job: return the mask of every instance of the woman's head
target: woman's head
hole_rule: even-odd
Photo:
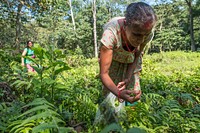
[[[151,26],[154,26],[157,20],[156,14],[155,13],[152,7],[149,5],[143,2],[136,2],[138,3],[133,3],[128,6],[126,10],[126,16],[125,14],[126,21],[126,25],[129,26],[135,26],[135,25],[140,27],[141,28],[148,29],[153,27]]]
[[[30,41],[27,41],[27,48],[31,48],[33,45],[32,41],[28,40]]]
[[[138,3],[133,3],[128,6],[126,10],[125,21],[125,29],[127,36],[128,39],[131,44],[136,47],[138,46],[145,41],[145,38],[147,38],[151,32],[156,23],[157,19],[157,17],[152,7],[149,5],[145,3],[141,2],[136,2]]]

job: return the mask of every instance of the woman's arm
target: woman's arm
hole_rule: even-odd
[[[123,81],[118,83],[117,87],[122,87],[126,88],[129,84],[132,77],[133,75],[135,79],[135,83],[134,86],[132,90],[135,95],[133,101],[133,102],[139,100],[141,96],[142,92],[140,88],[139,76],[139,72],[134,73],[135,68],[136,70],[138,59],[139,61],[140,55],[140,51],[137,51],[137,53],[135,53],[135,58],[133,63],[128,64],[128,66],[125,78]]]
[[[112,57],[113,51],[104,46],[102,46],[100,50],[100,75],[103,85],[113,93],[113,94],[120,98],[131,103],[132,103],[138,100],[139,99],[141,94],[136,96],[137,97],[132,97],[129,95],[133,94],[133,90],[127,90],[126,91],[125,86],[116,86],[112,79],[110,78],[109,73],[109,69],[112,61]],[[120,97],[119,97],[119,93],[120,93]]]
[[[117,87],[114,83],[112,79],[110,78],[109,74],[109,70],[112,60],[112,58],[113,50],[106,48],[108,47],[102,46],[100,50],[100,75],[103,85],[108,89],[115,95],[117,96],[118,95],[118,91],[119,91]]]
[[[27,52],[25,49],[22,54],[21,61],[22,66],[24,66],[24,60],[23,56],[25,56]]]
[[[127,87],[130,82],[131,78],[133,75],[133,73],[137,66],[137,63],[140,57],[141,52],[139,51],[138,50],[135,54],[135,58],[133,62],[133,63],[128,64],[128,68],[126,74],[125,78],[126,76],[125,81]]]

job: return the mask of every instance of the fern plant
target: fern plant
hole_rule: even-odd
[[[7,102],[4,102],[0,103],[0,113],[1,111],[0,116],[0,131],[1,133],[5,133],[9,132],[9,129],[7,128],[10,123],[11,125],[11,123],[14,119],[16,116],[20,115],[22,103],[18,102],[13,102],[11,103]]]
[[[8,127],[9,128],[11,133],[28,132],[38,133],[36,132],[44,133],[58,133],[74,132],[74,130],[73,129],[69,127],[65,127],[66,125],[65,121],[63,121],[61,117],[55,110],[56,110],[54,106],[43,98],[38,98],[36,99],[30,103],[24,106],[23,108],[27,108],[28,110],[16,118],[16,120],[11,123]]]

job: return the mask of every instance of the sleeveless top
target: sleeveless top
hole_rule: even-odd
[[[34,55],[34,51],[29,48],[25,48],[24,50],[26,51],[26,56],[30,56],[30,57]],[[24,58],[24,63],[27,64],[31,64],[33,62],[29,60],[25,58]]]

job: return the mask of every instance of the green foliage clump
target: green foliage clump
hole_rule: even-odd
[[[76,54],[70,53],[66,54],[62,51],[53,47],[43,48],[39,46],[35,48],[37,58],[32,60],[35,64],[36,73],[32,74],[27,72],[20,66],[20,62],[14,61],[12,58],[8,63],[8,67],[0,68],[7,73],[3,73],[2,80],[7,82],[12,87],[13,95],[16,93],[14,101],[5,102],[1,97],[0,111],[2,112],[0,120],[0,131],[4,132],[33,131],[50,132],[73,131],[78,126],[82,126],[82,132],[87,132],[92,133],[96,131],[103,132],[117,131],[122,133],[135,131],[142,132],[148,132],[152,133],[157,132],[175,133],[180,132],[199,132],[200,126],[200,114],[200,94],[199,90],[200,86],[200,65],[198,62],[200,54],[180,51],[174,52],[167,52],[149,55],[144,55],[143,60],[143,70],[141,73],[141,88],[143,92],[141,99],[134,107],[126,106],[127,119],[118,123],[111,123],[107,126],[94,128],[93,124],[101,96],[101,84],[99,76],[99,64],[96,58],[91,59],[87,58],[77,49]],[[1,96],[8,93],[0,92]]]
[[[178,52],[169,52],[150,55],[145,55],[144,58],[143,70],[141,74],[141,86],[143,93],[141,100],[133,112],[128,106],[127,111],[130,116],[128,122],[130,123],[130,127],[139,127],[144,129],[149,132],[188,132],[190,131],[199,132],[199,122],[200,115],[194,114],[194,110],[198,112],[197,109],[200,104],[200,99],[199,101],[200,94],[199,90],[200,84],[200,65],[198,61],[200,55],[199,53],[195,53],[176,51]]]
[[[26,110],[26,111],[15,119],[8,127],[9,128],[11,133],[14,132],[56,132],[68,132],[73,131],[73,129],[69,127],[63,127],[66,125],[65,121],[63,121],[61,116],[56,112],[56,108],[52,104],[48,102],[45,99],[41,98],[37,98],[39,99],[35,99],[30,103],[22,107],[27,109]]]

